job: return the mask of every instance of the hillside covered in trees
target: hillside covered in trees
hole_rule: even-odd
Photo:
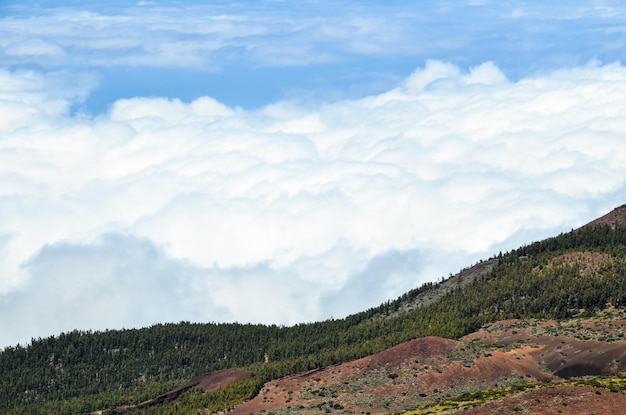
[[[201,413],[228,409],[256,395],[266,382],[289,375],[323,368],[378,353],[409,340],[429,336],[457,339],[477,331],[486,324],[509,319],[549,319],[564,320],[579,316],[592,316],[604,309],[624,309],[626,305],[626,226],[622,223],[598,223],[498,255],[438,284],[426,284],[378,307],[341,319],[285,327],[244,324],[187,323],[163,324],[141,329],[90,332],[74,331],[43,339],[33,339],[29,346],[6,347],[0,354],[0,414],[41,414],[124,413],[124,407],[149,400],[205,374],[226,369],[245,369],[251,376],[210,392],[191,387],[175,397],[174,402],[133,410],[132,414],[165,413]],[[471,269],[481,269],[481,273],[467,274]]]

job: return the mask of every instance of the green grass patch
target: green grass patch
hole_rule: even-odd
[[[481,405],[488,402],[496,400],[511,394],[522,392],[544,386],[544,384],[518,384],[499,388],[495,388],[481,391],[469,392],[414,410],[405,413],[405,415],[417,415],[438,414],[452,410],[460,410]]]
[[[531,384],[522,384],[462,394],[442,401],[427,405],[421,408],[405,412],[404,415],[419,415],[440,414],[464,409],[479,406],[489,402],[497,400],[512,394],[545,387],[562,386],[589,386],[603,388],[618,393],[624,393],[626,390],[626,377],[618,376],[613,377],[596,377],[572,379],[566,381],[560,382],[537,383]]]

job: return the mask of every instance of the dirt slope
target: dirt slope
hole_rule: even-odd
[[[435,303],[452,291],[462,289],[471,284],[475,281],[487,277],[497,263],[497,259],[490,259],[479,263],[462,271],[430,289],[423,292],[412,298],[407,300],[401,305],[397,311],[388,314],[384,316],[379,316],[379,318],[392,318],[398,315],[412,311],[414,309],[426,306]]]
[[[626,394],[611,392],[603,388],[584,386],[553,386],[533,390],[510,396],[475,408],[471,408],[458,412],[464,415],[513,415],[526,414],[549,415],[565,414],[570,415],[623,415],[626,410]]]
[[[545,382],[586,375],[626,375],[626,342],[620,339],[626,329],[625,320],[617,316],[599,322],[592,320],[574,320],[565,323],[511,320],[490,325],[457,341],[433,337],[415,339],[378,354],[347,363],[270,382],[265,385],[258,396],[231,411],[232,415],[306,413],[394,413],[431,405],[449,398],[467,393],[510,385]],[[561,413],[579,413],[594,405],[598,399],[595,388],[563,386],[560,388],[542,388],[502,399],[502,408],[508,408],[516,414],[520,408],[532,409],[531,413],[555,413],[565,405],[570,409]],[[623,402],[624,395],[620,393],[610,394],[606,388],[601,392],[611,398],[601,402],[609,406]],[[473,414],[498,412],[494,403],[484,406],[485,413],[473,408]],[[589,338],[594,331],[606,341]],[[546,405],[549,400],[555,412],[549,412]],[[533,398],[541,401],[532,403]]]
[[[612,210],[612,211],[605,215],[583,226],[583,228],[604,225],[608,225],[614,228],[617,226],[622,226],[626,225],[626,204],[624,204]]]
[[[155,398],[133,405],[116,408],[111,411],[111,415],[119,415],[132,412],[137,409],[142,409],[174,401],[179,398],[181,394],[190,389],[197,386],[202,388],[206,392],[214,391],[221,387],[233,382],[249,378],[251,374],[250,372],[241,370],[223,370],[210,373],[206,375],[197,378],[181,386]]]

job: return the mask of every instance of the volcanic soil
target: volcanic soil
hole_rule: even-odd
[[[573,377],[594,375],[624,375],[626,371],[626,343],[622,339],[625,321],[619,317],[600,320],[577,320],[569,322],[511,320],[492,324],[457,341],[435,337],[418,338],[399,345],[381,353],[346,363],[296,375],[267,383],[255,398],[238,406],[230,412],[234,415],[269,413],[277,414],[298,413],[391,413],[426,407],[463,394],[511,385],[550,382],[553,386],[534,389],[474,408],[463,414],[502,413],[582,413],[611,414],[610,408],[626,408],[626,395],[620,392],[612,393],[607,389],[584,386],[557,385],[560,381]],[[595,411],[583,412],[595,407]]]
[[[587,386],[556,386],[547,387],[535,389],[503,398],[499,400],[487,403],[479,407],[462,410],[463,415],[513,415],[526,414],[549,415],[565,414],[572,415],[623,415],[626,410],[626,394],[619,392],[612,392],[607,389]]]
[[[119,415],[133,412],[138,409],[143,409],[174,401],[179,398],[182,393],[194,387],[200,387],[206,392],[214,391],[230,383],[246,379],[251,377],[251,372],[242,370],[220,370],[197,378],[179,387],[157,397],[140,403],[136,405],[130,405],[113,409],[110,413],[113,415]],[[91,414],[101,414],[103,411],[96,411]]]

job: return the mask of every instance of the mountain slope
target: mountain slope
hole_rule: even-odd
[[[591,333],[616,340],[623,333],[618,327],[624,328],[623,313],[604,317],[605,327],[594,326],[595,319],[577,319],[558,324],[553,321],[509,321],[492,324],[457,341],[435,337],[427,337],[411,340],[377,354],[317,371],[300,374],[267,383],[255,398],[236,407],[231,413],[235,415],[268,412],[284,414],[299,410],[306,413],[362,413],[366,412],[379,413],[400,412],[418,408],[428,410],[447,400],[452,404],[454,398],[493,389],[519,385],[514,391],[523,391],[526,385],[539,387],[577,376],[619,375],[626,372],[626,342],[586,340],[577,338]],[[626,395],[622,395],[621,402],[626,402]]]
[[[623,227],[626,223],[626,203],[614,209],[610,212],[595,220],[585,225],[584,228],[589,228],[593,227],[606,225],[614,229],[619,226]]]
[[[207,373],[230,368],[241,368],[252,372],[252,377],[206,393],[193,388],[179,395],[175,402],[139,410],[132,413],[195,413],[207,408],[213,411],[233,407],[257,394],[265,382],[312,370],[326,372],[328,367],[390,350],[393,355],[402,349],[390,349],[413,339],[424,338],[458,347],[465,337],[487,324],[507,319],[540,320],[592,317],[606,308],[623,309],[626,303],[626,228],[620,218],[625,207],[619,207],[608,227],[600,223],[523,247],[480,263],[439,284],[427,284],[383,305],[343,319],[286,327],[232,324],[166,324],[144,329],[94,333],[72,332],[49,338],[33,340],[31,346],[8,348],[0,354],[0,388],[6,393],[0,403],[0,413],[24,414],[51,413],[83,413],[140,404],[163,394]],[[526,372],[533,364],[529,357],[520,380],[567,376],[553,368]],[[418,406],[420,400],[406,391],[399,391],[404,406],[397,406],[398,410]],[[387,383],[380,383],[380,390],[370,386],[372,394],[393,395]],[[387,411],[393,406],[383,402],[372,406]],[[472,364],[467,346],[459,346],[468,354],[462,361]],[[388,379],[398,381],[400,373],[389,373]],[[541,369],[550,362],[534,359]],[[510,356],[504,368],[518,360]],[[344,411],[336,406],[323,411]],[[463,390],[448,386],[452,394]],[[430,370],[428,377],[441,378]],[[475,360],[486,364],[496,360]],[[436,396],[434,391],[419,392]],[[357,378],[343,382],[359,382]],[[469,377],[478,379],[478,372]]]

